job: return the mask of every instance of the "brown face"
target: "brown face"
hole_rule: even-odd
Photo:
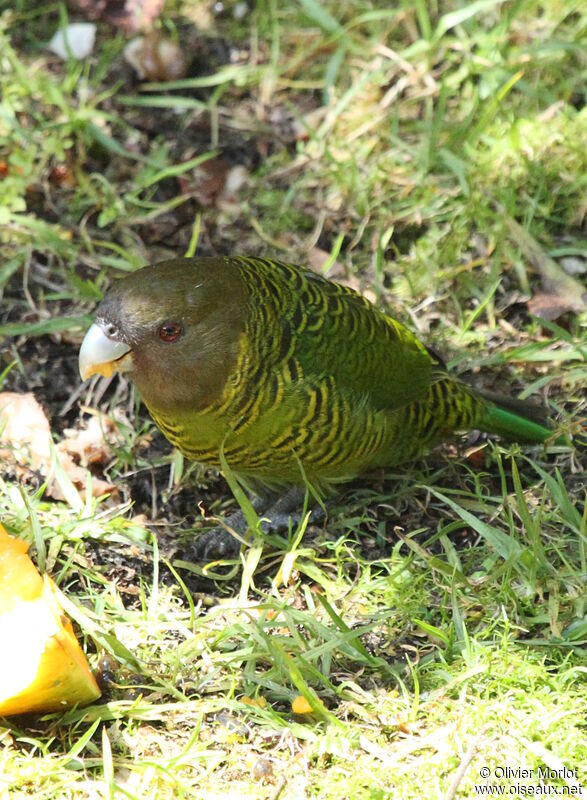
[[[238,272],[227,259],[174,259],[138,271],[114,285],[96,311],[96,319],[86,335],[79,354],[80,375],[85,379],[96,373],[111,375],[114,371],[128,372],[149,407],[169,411],[177,408],[197,410],[213,401],[224,385],[235,363],[246,312],[246,293]]]

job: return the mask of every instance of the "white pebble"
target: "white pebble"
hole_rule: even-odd
[[[72,23],[57,31],[48,44],[48,49],[64,60],[71,56],[78,60],[85,58],[92,52],[94,46],[96,33],[96,25],[89,23]]]

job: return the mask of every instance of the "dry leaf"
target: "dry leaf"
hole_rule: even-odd
[[[329,279],[335,280],[341,283],[345,276],[345,269],[341,262],[336,260],[331,263],[325,274],[324,271],[324,266],[331,257],[331,253],[314,246],[309,249],[306,256],[308,265],[311,269],[321,275],[327,275]]]
[[[329,279],[348,287],[361,294],[373,303],[376,299],[375,294],[369,289],[363,290],[356,275],[347,272],[343,264],[336,259],[324,274],[323,266],[332,255],[328,252],[317,247],[313,247],[308,250],[306,258],[309,267],[320,275],[325,275]]]
[[[536,294],[528,303],[528,308],[531,313],[548,320],[555,320],[564,313],[568,311],[579,313],[587,309],[587,291],[583,285],[573,277],[565,272],[561,266],[549,256],[535,239],[500,207],[505,223],[509,230],[513,241],[519,246],[522,253],[540,275],[543,291]]]
[[[12,392],[1,392],[0,397],[0,458],[14,461],[20,465],[26,465],[42,471],[50,465],[51,457],[51,436],[49,423],[44,411],[32,393],[21,394]]]
[[[575,304],[563,296],[557,293],[537,292],[527,303],[527,307],[531,314],[546,320],[555,320],[568,311],[577,311]]]
[[[241,164],[237,164],[229,169],[227,173],[224,187],[222,193],[223,199],[229,202],[235,202],[240,191],[247,181],[249,173],[245,166]]]
[[[224,189],[229,168],[228,162],[223,157],[219,156],[208,160],[198,166],[188,174],[180,179],[179,183],[183,194],[188,194],[196,200],[200,206],[205,207],[212,206]]]
[[[49,422],[44,411],[32,393],[2,392],[0,396],[0,460],[37,471],[45,478],[49,478],[52,472],[51,455],[52,440]],[[92,416],[85,429],[78,431],[65,431],[66,438],[55,446],[61,465],[75,486],[83,493],[87,483],[88,465],[105,462],[111,455],[110,447],[104,436],[104,421]],[[116,488],[106,481],[92,477],[92,496],[115,492]],[[55,499],[64,500],[63,494],[56,480],[50,480],[45,494]]]
[[[159,16],[163,8],[164,0],[70,0],[70,5],[84,14],[89,18],[95,20],[105,20],[115,27],[129,33],[135,33],[142,30],[147,30],[151,28],[153,23]]]
[[[124,58],[134,69],[140,80],[159,81],[167,81],[182,78],[186,75],[187,66],[179,45],[175,40],[161,35],[157,30],[145,36],[137,37],[127,44],[124,51]]]
[[[67,453],[83,466],[96,465],[104,465],[111,459],[113,454],[110,442],[114,437],[116,429],[112,419],[104,415],[95,414],[91,416],[87,422],[85,427],[80,429],[65,429],[63,439],[57,446],[59,452]]]

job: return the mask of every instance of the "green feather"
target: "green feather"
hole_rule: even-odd
[[[326,487],[377,467],[393,466],[412,459],[452,433],[477,428],[521,441],[544,442],[551,438],[551,430],[532,405],[485,394],[450,376],[437,358],[405,326],[380,311],[354,290],[331,282],[308,269],[268,259],[235,257],[204,259],[176,259],[143,269],[115,285],[97,310],[96,322],[117,342],[127,342],[132,356],[110,366],[133,364],[130,373],[158,427],[188,458],[219,467],[221,449],[230,468],[250,483],[277,486],[302,483],[305,475],[316,487]],[[161,324],[173,321],[183,334],[171,343],[163,342],[159,334]]]
[[[483,431],[516,441],[530,443],[543,443],[549,440],[556,439],[556,434],[542,422],[543,416],[535,406],[519,401],[515,404],[510,398],[493,398],[486,404],[479,421],[479,426]],[[557,438],[557,442],[563,441]]]

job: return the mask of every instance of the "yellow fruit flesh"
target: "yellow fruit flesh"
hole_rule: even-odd
[[[10,537],[0,525],[0,653],[0,715],[52,711],[90,703],[101,695],[68,619],[64,616],[59,601],[59,590],[49,576],[41,577],[26,552],[26,542]]]

